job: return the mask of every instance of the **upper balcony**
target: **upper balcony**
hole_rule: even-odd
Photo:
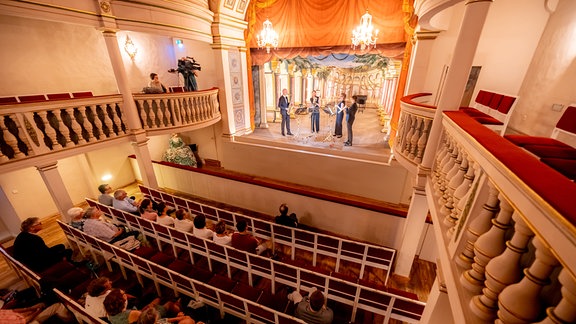
[[[576,206],[573,201],[576,196],[576,184],[543,163],[536,157],[461,112],[452,111],[443,113],[441,143],[435,156],[434,166],[427,176],[426,189],[428,204],[433,221],[439,257],[439,281],[447,290],[455,323],[485,323],[499,317],[502,323],[537,322],[546,319],[546,323],[559,322],[571,322],[576,316],[573,297],[576,292],[576,257],[572,251],[576,243]],[[429,94],[419,94],[402,98],[397,140],[394,147],[396,157],[401,164],[416,173],[426,148],[435,107],[419,103]]]
[[[46,160],[55,160],[123,142],[128,142],[132,140],[130,136],[133,130],[129,129],[126,117],[125,107],[121,94],[83,98],[59,100],[51,100],[3,105],[0,109],[0,171],[7,171],[28,166],[35,166]],[[134,98],[137,111],[133,113],[138,115],[140,125],[134,130],[143,129],[148,136],[167,134],[177,131],[187,131],[210,126],[221,120],[218,98],[218,88],[193,92],[158,94],[135,94]]]

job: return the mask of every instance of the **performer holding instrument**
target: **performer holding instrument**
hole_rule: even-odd
[[[281,123],[281,130],[282,136],[289,135],[294,135],[291,133],[290,126],[290,104],[291,106],[290,100],[288,96],[287,89],[284,88],[282,91],[282,96],[280,96],[278,103],[278,107],[280,110],[282,120]],[[286,129],[286,134],[285,132]]]
[[[320,127],[320,113],[319,98],[316,94],[316,93],[315,89],[312,93],[312,97],[310,99],[311,105],[310,109],[311,113],[311,128],[312,132],[314,132],[319,133]]]
[[[335,123],[334,136],[341,138],[342,136],[342,126],[344,115],[344,111],[346,107],[346,105],[345,101],[346,97],[345,93],[341,93],[340,97],[340,101],[335,107],[336,119]]]

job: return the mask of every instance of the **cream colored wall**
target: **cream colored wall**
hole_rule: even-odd
[[[556,103],[567,106],[576,102],[576,93],[574,85],[576,81],[576,19],[576,1],[570,0],[559,0],[557,9],[551,16],[531,63],[525,80],[520,90],[520,100],[510,122],[511,127],[527,134],[541,136],[550,136],[552,131],[563,112],[552,111],[551,106]],[[562,138],[566,143],[576,146],[576,138]]]
[[[91,91],[95,94],[104,94],[117,93],[117,87],[102,35],[94,28],[21,18],[0,15],[0,42],[2,46],[0,53],[0,59],[4,76],[0,92],[0,96],[82,91]]]
[[[85,155],[88,162],[90,170],[90,174],[85,175],[94,177],[96,185],[103,183],[101,179],[103,175],[108,174],[112,175],[112,179],[107,182],[114,188],[125,186],[134,182],[136,178],[132,169],[128,156],[134,154],[134,151],[130,143],[123,143],[122,144],[100,150],[90,152]]]

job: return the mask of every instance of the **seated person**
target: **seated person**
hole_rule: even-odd
[[[213,231],[207,228],[206,227],[206,219],[204,215],[200,214],[195,217],[193,221],[194,225],[193,234],[194,236],[206,239],[212,239],[213,235],[214,235]]]
[[[115,191],[112,206],[117,209],[132,213],[132,214],[139,215],[138,208],[140,204],[139,202],[135,202],[133,198],[128,198],[126,191],[120,189]]]
[[[294,316],[305,321],[306,323],[315,324],[330,324],[333,320],[333,311],[325,305],[325,299],[323,293],[318,290],[314,287],[312,292],[309,296],[303,297],[297,290],[287,296],[291,300],[297,305]]]
[[[281,204],[279,208],[280,215],[276,216],[275,219],[275,223],[278,224],[291,227],[297,227],[298,225],[298,220],[295,214],[296,213],[290,213],[292,214],[288,215],[288,206],[285,204]]]
[[[139,212],[141,217],[148,220],[152,221],[156,221],[158,217],[158,215],[156,211],[153,206],[154,205],[152,201],[148,198],[144,198],[141,203],[139,207]]]
[[[119,289],[114,289],[108,293],[104,300],[104,307],[106,311],[108,320],[112,324],[129,324],[136,323],[141,313],[141,312],[137,310],[127,309],[127,296],[123,290]]]
[[[37,233],[43,229],[42,224],[38,217],[30,217],[23,221],[21,225],[21,231],[16,238],[13,245],[13,250],[14,258],[22,263],[34,271],[40,272],[63,260],[70,260],[72,255],[72,250],[66,248],[63,244],[59,244],[52,247],[48,247],[43,240]]]
[[[159,81],[159,77],[157,73],[150,73],[150,77],[151,81],[149,81],[148,88],[149,88],[149,92],[145,91],[145,93],[166,93],[167,91],[166,87]]]
[[[101,277],[91,281],[87,288],[87,294],[85,300],[85,308],[87,313],[94,317],[105,319],[106,317],[106,311],[104,307],[104,300],[108,295],[111,291],[112,287],[111,281],[106,277]]]
[[[110,185],[108,184],[101,184],[98,188],[99,192],[101,193],[98,198],[99,203],[109,206],[113,206],[113,197],[111,194],[113,191]]]
[[[224,220],[221,220],[215,225],[214,230],[215,228],[215,233],[213,237],[214,242],[218,244],[231,246],[232,233],[227,233],[226,230],[226,224]]]
[[[47,321],[55,315],[59,318],[59,323],[72,323],[74,317],[62,303],[56,303],[47,307],[42,302],[29,307],[13,309],[0,309],[0,323],[21,324],[29,323],[32,324],[42,323]]]
[[[160,314],[156,308],[152,307],[142,311],[137,323],[140,324],[156,324],[167,323],[190,324],[194,324],[196,323],[193,319],[188,316],[184,315],[184,312],[179,312],[176,317],[168,318],[161,318]],[[198,324],[203,324],[203,322],[198,322]]]
[[[161,202],[160,202],[157,207],[157,211],[158,215],[157,222],[160,224],[171,227],[174,227],[174,220],[168,213],[172,211],[165,203]]]
[[[176,218],[174,221],[174,227],[178,230],[186,232],[192,232],[194,226],[190,213],[183,209],[178,209],[175,213]]]
[[[239,232],[233,233],[231,240],[231,246],[237,249],[253,253],[262,254],[267,248],[266,242],[262,243],[251,234],[248,232],[248,228],[247,224],[245,220],[239,220],[236,225],[237,231]]]
[[[127,231],[122,227],[118,227],[101,219],[103,212],[98,209],[94,207],[88,207],[84,215],[85,220],[84,225],[84,232],[89,235],[93,236],[109,243],[113,243],[121,240],[129,236],[133,236],[135,239],[140,234],[136,231]]]
[[[75,228],[81,231],[83,231],[84,220],[83,218],[84,212],[82,208],[78,207],[71,207],[67,212],[68,216],[70,219],[70,225]]]

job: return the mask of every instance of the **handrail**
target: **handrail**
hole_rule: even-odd
[[[204,242],[202,251],[198,245],[188,242],[187,249],[192,253],[205,256],[211,268],[213,261],[228,265],[228,278],[232,277],[230,265],[239,265],[231,255],[243,255],[248,261],[244,270],[248,272],[250,284],[253,275],[266,277],[272,281],[272,290],[277,282],[298,289],[306,290],[315,286],[322,287],[328,299],[333,299],[353,307],[352,322],[357,309],[368,309],[368,305],[354,299],[354,296],[362,296],[368,293],[374,294],[383,300],[390,297],[390,303],[384,306],[395,308],[396,299],[419,307],[423,310],[425,303],[392,293],[368,287],[358,283],[346,280],[297,266],[285,263],[268,258],[238,250],[230,246],[220,246],[224,253],[216,255],[210,252],[214,251],[208,247],[212,240],[201,238],[196,238]],[[125,224],[129,227],[144,233],[155,225],[160,226],[168,231],[169,238],[154,231],[154,238],[174,246],[176,241],[171,232],[176,231],[187,237],[194,235],[141,218],[137,218],[138,224],[131,223],[126,217],[129,213],[114,209],[87,198],[86,201],[92,206],[96,206],[116,223]],[[294,280],[286,280],[276,271],[280,266],[293,270],[295,274]],[[344,285],[355,291],[349,293],[349,299],[337,297],[346,293],[335,288]],[[264,264],[268,264],[269,274],[253,269]],[[306,278],[312,278],[317,277],[322,283],[317,282],[311,283],[310,287],[306,286]],[[388,317],[387,308],[376,312],[381,315]],[[394,318],[407,320],[402,316],[398,317],[397,311],[389,314]],[[422,314],[413,313],[410,315],[418,317]],[[254,260],[258,259],[258,266],[254,265]],[[400,311],[407,313],[407,310],[400,309]],[[142,223],[148,224],[143,228]],[[334,290],[337,294],[331,294]],[[174,252],[175,258],[178,253]]]
[[[238,218],[249,219],[255,235],[267,239],[284,244],[292,248],[292,259],[294,259],[296,248],[313,252],[313,266],[316,266],[316,255],[320,254],[337,259],[335,272],[339,270],[340,261],[355,262],[360,268],[359,279],[363,278],[366,265],[386,271],[385,285],[387,284],[396,252],[396,250],[368,243],[354,241],[297,228],[292,228],[277,224],[273,222],[260,219],[241,213],[229,211],[197,201],[181,197],[141,185],[139,185],[141,192],[160,199],[181,208],[189,209],[194,213],[203,213],[207,218],[217,222],[224,219],[228,226],[234,227]],[[323,245],[318,241],[337,241],[336,247]],[[300,243],[303,237],[313,237],[313,245],[308,242]],[[376,257],[369,252],[376,251],[380,257],[375,261]],[[265,230],[254,222],[262,223],[269,230]],[[188,206],[199,206],[193,208]],[[391,257],[386,258],[387,254]]]

